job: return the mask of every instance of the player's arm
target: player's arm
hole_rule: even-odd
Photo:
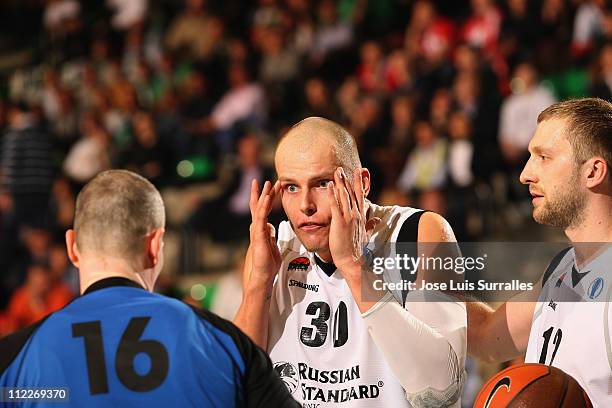
[[[347,182],[343,169],[338,169],[334,176],[334,182],[328,185],[328,194],[332,216],[329,239],[329,244],[334,262],[343,275],[361,312],[369,333],[402,386],[410,403],[416,407],[434,406],[445,407],[456,405],[461,393],[466,349],[466,319],[465,305],[441,294],[438,302],[415,301],[407,310],[391,299],[391,295],[375,288],[372,281],[374,274],[364,270],[363,243],[367,242],[375,223],[366,219],[363,197],[364,191],[360,173],[355,172],[353,184]],[[424,214],[419,227],[418,240],[432,242],[456,242],[452,229],[444,219],[436,214]]]
[[[518,294],[495,310],[485,304],[478,302],[467,302],[468,324],[468,353],[478,358],[491,362],[497,362],[506,361],[518,356],[526,351],[528,343],[535,307],[543,286],[555,270],[567,252],[571,248],[566,248],[555,256],[538,282],[534,284],[534,289],[527,291]]]
[[[441,292],[429,292],[426,296],[420,291],[413,291],[407,296],[405,309],[389,294],[367,310],[362,315],[372,338],[385,357],[387,362],[402,385],[411,404],[416,407],[435,406],[443,407],[454,406],[460,397],[462,387],[466,349],[466,331],[467,319],[464,303]],[[419,224],[418,239],[419,243],[449,243],[441,245],[419,245],[419,253],[429,256],[460,255],[451,227],[444,218],[434,213],[427,212],[423,215]],[[439,274],[433,279],[420,270],[418,280],[440,281],[444,278]],[[373,291],[373,286],[369,284],[364,289]]]
[[[278,181],[273,187],[270,182],[266,182],[260,195],[258,183],[255,179],[252,184],[250,205],[252,218],[252,223],[250,229],[250,243],[245,264],[243,287],[243,299],[233,323],[241,329],[261,348],[266,349],[267,343],[269,312],[274,280],[281,263],[280,253],[276,243],[274,229],[267,221],[273,201],[280,188]]]
[[[488,362],[501,362],[510,360],[526,352],[535,307],[539,291],[535,289],[541,287],[541,282],[533,286],[534,290],[520,293],[511,299],[495,309],[482,302],[466,302],[468,325],[467,329],[468,341],[468,354]]]

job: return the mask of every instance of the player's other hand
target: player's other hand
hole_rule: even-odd
[[[273,185],[268,181],[265,182],[262,190],[260,194],[258,181],[254,179],[251,186],[250,207],[252,222],[250,228],[250,245],[249,250],[251,254],[250,261],[250,280],[255,279],[262,283],[269,283],[273,280],[281,265],[281,256],[276,241],[274,226],[267,221],[275,198],[278,194],[280,190],[280,184],[278,181]],[[245,266],[249,269],[249,264]]]
[[[343,168],[339,167],[334,174],[334,182],[330,182],[327,188],[332,217],[329,236],[329,247],[335,266],[348,278],[347,274],[359,274],[361,266],[363,251],[375,228],[381,220],[377,218],[367,219],[361,169],[356,169],[353,175],[353,184],[350,183]]]

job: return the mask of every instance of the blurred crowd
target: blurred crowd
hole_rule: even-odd
[[[232,246],[248,237],[250,180],[275,177],[271,160],[276,139],[292,124],[309,115],[326,117],[344,125],[356,138],[364,166],[372,172],[373,189],[370,198],[377,203],[409,205],[436,211],[447,216],[460,240],[475,240],[494,236],[499,228],[514,228],[530,215],[526,191],[517,180],[539,112],[558,99],[589,95],[612,99],[612,8],[603,0],[473,0],[469,1],[383,0],[255,0],[110,0],[95,2],[72,0],[6,0],[0,9],[0,114],[0,311],[0,336],[28,324],[67,303],[78,291],[78,280],[64,253],[63,234],[71,225],[76,194],[85,183],[104,168],[127,168],[148,177],[163,193],[168,209],[169,234],[177,238],[176,269],[183,273],[200,272],[198,236],[206,236],[212,243]],[[272,217],[281,221],[283,213],[278,207]],[[228,287],[239,287],[237,274]]]

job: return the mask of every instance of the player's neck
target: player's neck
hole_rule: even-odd
[[[588,206],[584,209],[584,219],[577,225],[571,226],[565,230],[565,234],[569,238],[571,242],[612,242],[612,199],[605,197],[605,199]]]
[[[95,258],[85,262],[81,261],[79,269],[80,285],[80,293],[83,294],[86,289],[94,283],[103,279],[114,277],[122,277],[134,281],[146,289],[152,290],[140,274],[136,272],[122,260],[113,258]]]
[[[327,263],[333,263],[333,259],[330,251],[328,250],[319,250],[321,251],[317,251],[315,254],[318,258]]]

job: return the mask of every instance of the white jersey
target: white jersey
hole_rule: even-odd
[[[279,226],[278,241],[282,257],[282,263],[272,294],[270,313],[268,351],[277,371],[296,399],[306,407],[322,408],[331,406],[350,407],[410,407],[404,391],[366,329],[361,313],[342,274],[337,272],[329,276],[317,265],[314,254],[307,251],[297,238],[288,222],[284,222]],[[372,216],[381,218],[368,247],[390,248],[385,243],[394,242],[405,219],[419,210],[405,207],[383,207],[371,205],[370,211]]]
[[[575,378],[585,390],[595,407],[612,407],[612,357],[611,334],[612,314],[609,309],[612,291],[612,249],[609,247],[578,271],[576,267],[574,249],[572,248],[559,255],[558,264],[545,282],[534,315],[525,362],[533,362],[555,366]]]

